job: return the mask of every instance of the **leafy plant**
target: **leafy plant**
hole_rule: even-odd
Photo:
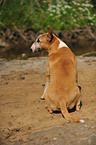
[[[15,29],[16,27],[24,29],[31,28],[35,30],[36,32],[43,29],[46,33],[47,32],[50,24],[52,23],[54,28],[55,29],[59,30],[68,29],[73,29],[73,28],[78,26],[81,27],[88,26],[92,26],[96,27],[96,10],[90,0],[56,0],[52,1],[52,0],[50,2],[47,0],[18,0],[20,1],[14,0],[1,0],[0,11],[0,27],[2,30],[2,27],[8,27],[11,29]]]

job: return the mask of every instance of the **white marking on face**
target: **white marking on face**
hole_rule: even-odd
[[[35,42],[34,42],[31,47],[33,53],[35,50]]]
[[[38,38],[37,38],[35,42],[34,42],[31,47],[33,54],[39,47],[40,49],[40,42],[37,42]]]
[[[58,38],[57,38],[59,41],[60,42],[58,48],[59,49],[63,47],[68,47],[65,43]]]

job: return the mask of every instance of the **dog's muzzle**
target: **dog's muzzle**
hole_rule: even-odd
[[[42,49],[38,48],[35,50],[31,52],[36,53],[41,52],[41,50]]]
[[[37,53],[42,51],[39,46],[40,45],[38,45],[34,43],[33,44],[31,47],[31,51],[34,53]]]
[[[43,51],[39,48],[36,50],[39,52]]]
[[[43,51],[39,48],[35,49],[34,48],[33,50],[31,46],[30,50],[31,52],[36,53]]]

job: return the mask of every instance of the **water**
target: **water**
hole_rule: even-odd
[[[31,44],[24,45],[22,44],[21,46],[21,43],[19,47],[19,45],[14,47],[14,48],[9,49],[5,51],[0,51],[0,58],[5,58],[9,60],[12,59],[22,59],[22,54],[26,54],[26,58],[31,57],[35,57],[44,56],[48,55],[48,53],[43,51],[43,52],[36,54],[32,53],[30,50],[30,48]],[[66,42],[67,44],[75,55],[78,55],[76,56],[86,54],[86,56],[88,52],[90,57],[90,55],[95,56],[96,56],[96,41],[79,41],[75,42]]]
[[[95,56],[96,56],[96,41],[82,41],[80,40],[79,42],[69,43],[69,46],[74,53],[74,54],[78,56],[79,55],[88,54],[86,53],[92,54]],[[91,53],[89,53],[89,52],[90,52]]]

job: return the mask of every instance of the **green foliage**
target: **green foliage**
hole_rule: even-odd
[[[67,29],[71,29],[75,27],[93,26],[96,27],[96,10],[92,4],[90,0],[55,0],[50,2],[47,0],[18,0],[6,0],[4,4],[3,5],[3,0],[0,6],[0,28],[2,24],[2,26],[12,28],[10,29],[15,29],[16,27],[24,29],[31,28],[35,30],[36,32],[43,29],[46,33],[47,32],[49,27],[52,22],[54,29],[59,30]]]

